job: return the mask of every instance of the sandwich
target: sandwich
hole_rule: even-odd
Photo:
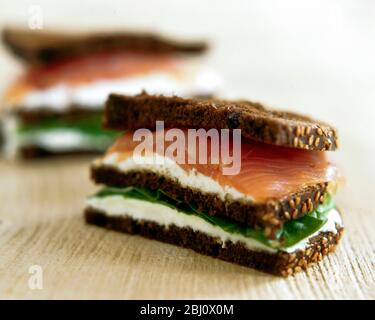
[[[101,129],[102,109],[109,92],[120,92],[132,95],[146,90],[155,94],[191,96],[212,96],[220,84],[220,79],[215,72],[204,65],[202,60],[208,48],[206,42],[180,42],[152,34],[130,32],[74,33],[53,32],[8,28],[3,30],[2,37],[3,43],[23,64],[23,72],[9,87],[4,96],[1,108],[2,123],[1,128],[2,151],[7,158],[22,157],[34,157],[64,154],[102,152],[111,144],[116,136],[116,132]]]
[[[343,231],[343,223],[333,197],[342,179],[335,165],[327,158],[327,152],[338,149],[337,131],[328,124],[295,113],[271,110],[258,103],[247,101],[231,101],[215,99],[156,96],[143,93],[136,96],[111,94],[106,103],[104,115],[104,127],[123,133],[101,158],[95,160],[91,167],[91,176],[94,182],[103,186],[98,192],[87,199],[85,210],[86,223],[130,234],[135,234],[188,248],[200,253],[276,275],[287,276],[305,269],[335,250]],[[206,157],[198,158],[205,151]]]

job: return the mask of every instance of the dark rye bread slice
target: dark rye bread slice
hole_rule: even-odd
[[[204,233],[195,231],[190,228],[182,228],[172,225],[166,228],[153,222],[142,220],[135,220],[125,215],[117,217],[109,216],[104,212],[88,207],[85,211],[85,218],[87,223],[130,234],[136,235],[140,235],[147,238],[158,240],[183,247],[191,249],[199,253],[203,254],[269,273],[286,277],[305,269],[312,264],[322,260],[327,254],[334,251],[344,229],[336,225],[337,233],[329,232],[323,232],[310,239],[308,246],[303,250],[299,250],[293,253],[281,252],[272,253],[259,251],[253,251],[249,249],[242,243],[234,243],[230,241],[226,241],[224,245],[216,239]]]
[[[284,222],[293,219],[297,219],[314,210],[317,206],[325,201],[328,186],[328,182],[318,184],[306,187],[281,199],[270,199],[265,202],[243,202],[236,200],[227,199],[224,201],[215,194],[204,193],[182,186],[174,179],[159,175],[153,172],[144,170],[140,171],[122,172],[113,167],[106,165],[98,165],[94,164],[91,168],[91,177],[98,184],[102,184],[115,187],[125,187],[130,186],[147,188],[153,190],[161,190],[172,196],[176,199],[188,203],[193,203],[199,211],[212,215],[230,219],[249,226],[260,229],[265,229],[265,235],[270,238],[274,237],[276,231],[281,228]]]
[[[188,99],[177,97],[154,96],[143,93],[136,96],[128,96],[116,94],[111,94],[107,100],[105,109],[104,126],[117,130],[123,130],[143,128],[155,129],[156,120],[163,120],[166,128],[183,127],[229,129],[241,129],[243,137],[253,139],[265,143],[281,146],[323,151],[338,149],[338,137],[334,128],[322,122],[295,113],[271,110],[267,109],[261,104],[248,101],[230,101],[214,99]]]
[[[63,59],[80,56],[87,54],[115,50],[139,51],[143,52],[160,53],[175,53],[200,54],[207,50],[207,44],[204,42],[182,42],[165,38],[152,33],[140,33],[128,31],[101,32],[99,33],[82,33],[42,31],[8,27],[3,30],[2,35],[3,43],[18,57],[30,64],[44,64]]]

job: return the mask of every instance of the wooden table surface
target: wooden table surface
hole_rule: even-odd
[[[191,1],[184,1],[184,10],[170,2],[164,15],[157,4],[147,2],[147,13],[143,8],[145,1],[129,4],[116,4],[117,11],[95,9],[83,20],[74,1],[66,1],[57,8],[47,1],[40,1],[48,22],[66,25],[68,18],[75,27],[85,23],[104,26],[110,22],[119,28],[124,22],[151,27],[158,24],[165,30],[198,35],[203,31],[216,43],[211,62],[225,76],[226,95],[249,98],[312,115],[335,124],[338,128],[341,139],[341,150],[331,154],[346,177],[346,185],[340,189],[336,198],[342,211],[346,229],[337,251],[307,271],[286,279],[273,276],[197,254],[174,246],[85,225],[82,215],[84,198],[96,189],[89,179],[88,165],[92,159],[87,157],[55,159],[22,163],[0,162],[0,298],[126,298],[158,298],[323,299],[375,299],[375,143],[373,123],[375,116],[375,69],[373,61],[375,50],[373,35],[375,24],[370,13],[373,7],[353,6],[342,0],[323,9],[313,4],[307,9],[297,1],[286,1],[274,10],[261,2],[235,2],[228,6],[226,1],[218,1],[215,7],[195,1],[200,11],[188,6]],[[14,62],[0,49],[0,89],[5,88],[15,71]],[[29,289],[29,267],[39,265],[43,271],[43,289]],[[2,10],[0,17],[27,10],[19,4],[14,4],[14,10]],[[219,18],[223,13],[235,19],[235,23],[225,23]],[[193,13],[195,18],[186,29]]]
[[[0,217],[2,221],[0,225],[0,298],[7,298],[144,298],[202,298],[289,299],[374,298],[375,263],[374,209],[369,200],[365,204],[361,198],[353,197],[353,188],[343,187],[337,198],[345,219],[346,229],[343,239],[336,252],[306,272],[286,279],[273,276],[197,254],[192,251],[134,236],[125,235],[85,224],[82,217],[83,199],[95,190],[88,177],[89,158],[70,159],[66,158],[25,164],[0,163],[1,182],[0,187]],[[43,290],[29,289],[29,267],[37,264],[43,268]],[[369,180],[366,187],[373,188]]]

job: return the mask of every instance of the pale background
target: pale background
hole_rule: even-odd
[[[285,108],[306,113],[331,123],[338,127],[341,140],[341,150],[333,155],[347,178],[347,185],[337,194],[338,204],[343,210],[346,227],[344,238],[336,253],[307,272],[285,280],[205,257],[168,245],[85,226],[81,216],[84,197],[94,189],[88,178],[88,159],[65,159],[24,164],[0,163],[0,250],[0,298],[293,298],[374,298],[375,223],[373,199],[375,195],[375,135],[374,131],[375,107],[375,1],[233,1],[172,1],[84,1],[0,1],[0,27],[7,23],[27,26],[31,7],[37,5],[42,9],[45,29],[56,27],[74,29],[116,29],[127,28],[159,31],[172,36],[208,39],[213,44],[208,63],[221,73],[225,80],[223,96],[258,100],[276,108]],[[19,71],[17,64],[0,46],[0,92]],[[44,272],[44,290],[30,290],[28,286],[28,268],[35,264],[42,265]]]

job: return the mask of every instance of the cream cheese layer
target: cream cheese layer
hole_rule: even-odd
[[[99,79],[91,82],[78,85],[71,85],[62,83],[41,89],[34,89],[28,92],[17,101],[17,105],[27,110],[50,109],[56,111],[64,111],[72,105],[78,105],[82,108],[93,110],[102,109],[105,101],[110,93],[119,93],[129,95],[135,95],[141,93],[144,89],[150,94],[177,95],[185,96],[200,95],[211,95],[220,87],[221,80],[215,71],[203,68],[180,77],[167,72],[154,72],[146,74],[110,79]]]

